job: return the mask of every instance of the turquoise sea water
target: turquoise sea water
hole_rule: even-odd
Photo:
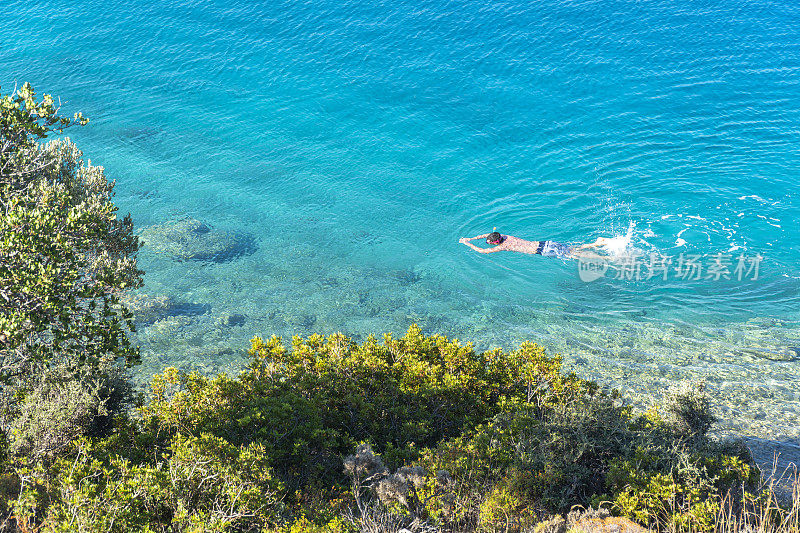
[[[635,405],[648,405],[677,379],[707,378],[722,419],[720,429],[797,442],[800,437],[800,198],[800,5],[792,1],[408,1],[376,2],[188,1],[6,0],[0,6],[0,83],[5,93],[22,80],[61,97],[65,112],[81,111],[92,120],[89,127],[69,132],[88,156],[118,182],[116,202],[141,230],[190,217],[218,230],[246,235],[253,246],[223,261],[182,261],[146,245],[139,258],[147,276],[143,294],[172,299],[163,312],[141,321],[135,338],[144,348],[140,380],[167,364],[210,371],[237,368],[251,336],[342,332],[361,338],[370,333],[403,332],[411,323],[485,347],[512,347],[529,338],[565,355],[565,364],[582,375],[622,389]],[[700,255],[705,267],[714,254],[752,259],[761,254],[758,279],[685,280],[671,272],[667,279],[614,279],[613,272],[591,283],[582,282],[575,262],[505,253],[480,256],[456,240],[496,228],[516,236],[577,243],[632,232],[632,246],[644,254]]]

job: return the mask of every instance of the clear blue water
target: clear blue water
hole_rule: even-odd
[[[634,403],[649,404],[677,379],[706,378],[715,395],[723,429],[794,441],[800,436],[800,240],[797,230],[800,157],[800,5],[792,1],[532,1],[252,2],[139,0],[133,2],[6,0],[0,6],[0,84],[6,93],[17,80],[61,97],[65,112],[83,111],[91,126],[69,132],[88,156],[118,182],[116,201],[141,229],[189,216],[222,230],[245,232],[255,238],[256,252],[223,262],[178,261],[145,247],[139,259],[147,273],[144,294],[171,297],[180,311],[140,326],[136,336],[145,356],[140,378],[167,364],[210,371],[237,367],[252,335],[346,332],[360,339],[368,333],[403,332],[410,323],[483,346],[511,347],[528,338],[564,354],[567,365],[582,375],[622,388]],[[580,280],[575,262],[511,254],[478,255],[456,241],[497,228],[524,238],[579,242],[623,234],[633,225],[633,245],[643,253],[764,256],[758,280]]]

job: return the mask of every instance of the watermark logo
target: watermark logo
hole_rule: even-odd
[[[578,272],[581,280],[588,283],[604,277],[609,267],[609,261],[603,258],[593,259],[582,259],[584,258],[578,260]]]
[[[604,277],[620,280],[649,280],[656,278],[664,280],[685,280],[689,281],[708,280],[716,281],[723,280],[758,280],[760,265],[764,258],[759,254],[752,256],[739,255],[735,257],[731,254],[683,254],[672,256],[653,253],[648,255],[632,253],[623,256],[611,257],[583,257],[578,259],[578,271],[580,279],[585,282],[592,282]]]

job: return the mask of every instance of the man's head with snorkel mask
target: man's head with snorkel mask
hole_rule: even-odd
[[[494,231],[486,237],[487,244],[493,245],[497,245],[503,243],[504,237],[498,232]]]

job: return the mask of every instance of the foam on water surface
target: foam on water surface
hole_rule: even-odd
[[[623,235],[619,235],[609,238],[603,246],[607,253],[613,257],[620,257],[626,254],[629,250],[635,228],[635,223],[631,222],[628,228],[627,233]]]

